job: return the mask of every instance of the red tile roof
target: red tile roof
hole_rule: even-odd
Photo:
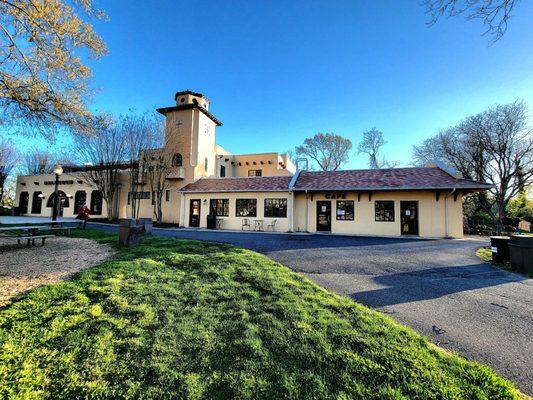
[[[186,192],[238,192],[287,191],[291,189],[295,191],[346,190],[362,191],[381,190],[441,190],[448,189],[471,190],[483,190],[490,189],[491,185],[466,179],[459,179],[438,168],[425,168],[404,168],[336,171],[301,171],[296,177],[288,176],[253,177],[215,178],[204,178],[185,186],[181,191]],[[290,188],[291,180],[294,185]]]
[[[401,168],[333,171],[302,171],[299,176],[293,189],[294,191],[303,190],[410,190],[433,189],[488,189],[492,186],[487,184],[470,180],[457,178],[438,168],[425,168]]]
[[[185,186],[180,190],[186,192],[232,192],[275,191],[288,191],[289,186],[292,176],[273,176],[269,177],[246,177],[224,178],[203,178]]]

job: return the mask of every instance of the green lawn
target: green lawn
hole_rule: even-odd
[[[395,323],[386,316],[326,291],[299,275],[259,254],[225,245],[150,237],[141,246],[129,251],[120,251],[115,259],[80,273],[70,281],[37,289],[0,312],[0,399],[32,398],[69,399],[77,398],[286,399],[512,399],[519,397],[512,385],[485,367],[439,351],[416,333]],[[117,236],[89,231],[79,234],[103,242],[115,242]]]

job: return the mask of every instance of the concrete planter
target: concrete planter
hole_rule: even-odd
[[[135,219],[121,219],[119,227],[119,245],[125,247],[130,247],[138,245],[141,237],[144,233],[144,227],[139,220]]]

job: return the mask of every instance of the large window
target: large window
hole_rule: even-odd
[[[222,216],[226,217],[229,216],[229,199],[211,199],[210,202],[210,214],[213,214],[217,216]]]
[[[350,221],[354,220],[354,201],[350,200],[339,200],[337,201],[336,218],[338,220],[350,220]]]
[[[43,192],[37,191],[33,193],[32,202],[32,206],[31,213],[34,214],[40,214],[42,210],[42,197],[39,197],[43,194],[41,193]]]
[[[172,166],[175,167],[181,167],[182,165],[182,155],[179,153],[175,153],[172,159]]]
[[[287,218],[287,199],[265,199],[264,204],[264,217]]]
[[[220,177],[225,177],[226,175],[226,167],[222,165],[220,167]]]
[[[394,201],[375,201],[375,221],[384,222],[390,222],[395,220]]]
[[[236,199],[236,217],[257,217],[257,199]]]
[[[257,176],[259,177],[262,176],[262,170],[258,169],[259,170],[248,170],[248,177],[252,177]]]
[[[86,200],[87,194],[86,196],[86,191],[76,191],[75,195],[74,204],[74,212],[77,213],[80,208],[85,204],[86,204]]]
[[[91,194],[91,207],[90,207],[92,215],[100,215],[102,214],[103,202],[103,195],[101,191],[97,190],[93,190]]]

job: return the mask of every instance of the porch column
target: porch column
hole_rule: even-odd
[[[185,193],[181,192],[180,193],[180,215],[178,223],[179,226],[184,227],[185,225]]]
[[[294,192],[290,191],[289,194],[287,207],[287,211],[288,215],[287,214],[288,220],[288,224],[289,232],[294,232]]]

